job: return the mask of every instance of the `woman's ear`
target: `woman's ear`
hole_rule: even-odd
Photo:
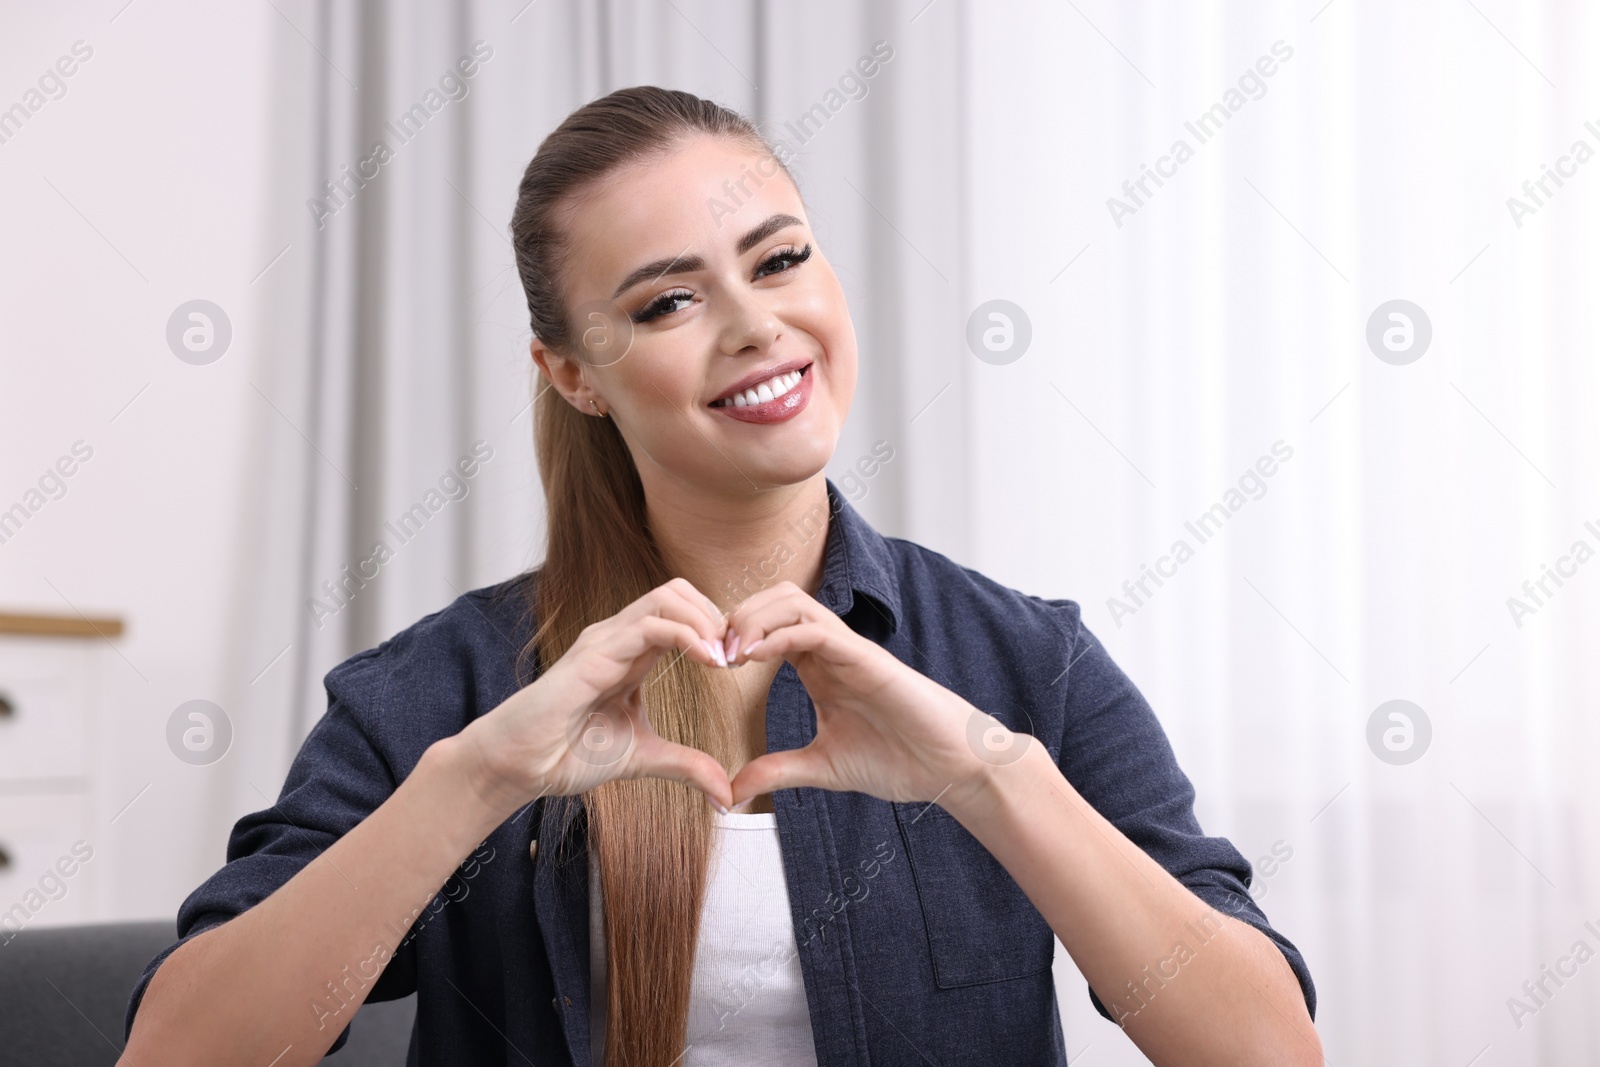
[[[585,380],[581,361],[566,356],[545,346],[536,336],[530,344],[530,353],[534,361],[555,389],[575,408],[587,414],[591,411],[589,401],[593,394]]]

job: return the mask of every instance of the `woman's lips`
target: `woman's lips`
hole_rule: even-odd
[[[744,406],[725,405],[711,408],[714,412],[742,422],[764,424],[783,422],[793,417],[806,407],[812,392],[814,363],[804,367],[799,382],[784,394],[770,401]]]

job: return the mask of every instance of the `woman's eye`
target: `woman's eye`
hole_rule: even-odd
[[[643,323],[680,309],[680,305],[692,301],[692,294],[680,291],[663,294],[632,316],[632,321],[637,324]]]
[[[693,301],[693,294],[686,291],[675,291],[661,295],[630,317],[635,324],[642,324],[679,310]],[[808,244],[801,248],[788,247],[777,251],[763,261],[757,268],[755,277],[759,278],[789,270],[805,262],[812,255],[812,247]]]
[[[798,265],[810,258],[812,248],[808,243],[803,249],[787,248],[779,250],[762,262],[755,273],[758,278],[774,273],[778,273]]]

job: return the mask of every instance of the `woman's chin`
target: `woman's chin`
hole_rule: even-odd
[[[770,488],[777,488],[802,484],[815,477],[825,469],[828,457],[820,452],[813,457],[786,456],[782,462],[775,463],[768,469],[752,474],[752,478],[757,484]]]
[[[782,441],[774,440],[770,445],[746,450],[739,456],[728,456],[739,467],[734,482],[747,488],[751,485],[763,490],[801,484],[814,477],[825,468],[836,448],[836,437],[825,437],[794,435]]]

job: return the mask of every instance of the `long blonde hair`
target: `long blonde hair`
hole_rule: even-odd
[[[606,1064],[610,1067],[669,1067],[680,1058],[686,1035],[693,965],[713,831],[710,809],[700,792],[677,782],[651,778],[609,782],[583,795],[589,845],[598,860],[606,930],[607,980]],[[537,458],[547,504],[547,555],[532,585],[537,628],[522,658],[549,665],[561,657],[587,625],[613,615],[672,576],[648,528],[643,489],[630,453],[613,420],[579,412],[541,377],[534,415]],[[738,113],[688,93],[645,86],[619,90],[577,109],[546,137],[524,172],[512,221],[513,245],[535,335],[553,351],[575,352],[559,280],[568,252],[558,213],[575,193],[623,164],[668,147],[686,135],[702,133],[732,138],[772,152],[753,124]],[[669,653],[652,671],[641,691],[649,719],[663,737],[707,752],[732,767],[734,735],[708,668]]]

